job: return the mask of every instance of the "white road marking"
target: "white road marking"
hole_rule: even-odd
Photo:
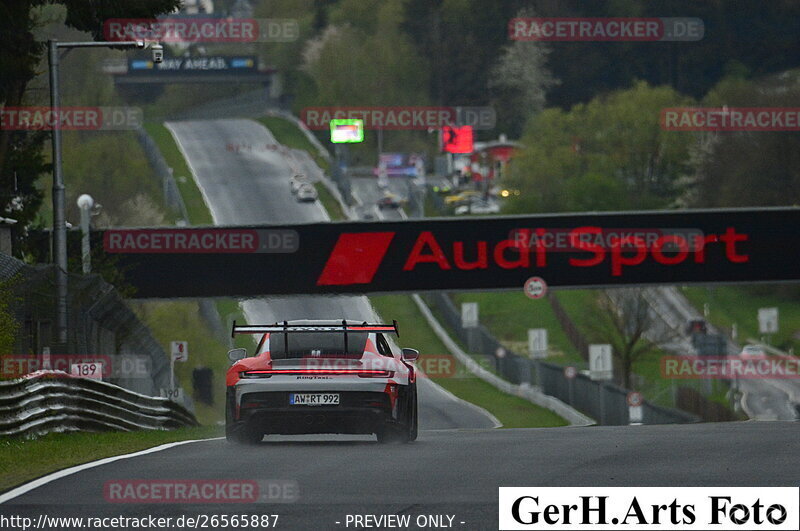
[[[225,439],[223,437],[204,439],[181,441],[165,444],[137,452],[110,457],[82,464],[52,473],[22,485],[7,492],[0,495],[0,504],[2,504],[58,479],[75,474],[82,471],[124,459],[132,458],[161,451],[178,446],[193,443]]]
[[[332,221],[328,213],[322,204],[321,201],[317,200],[314,203],[318,208],[324,220],[324,221],[328,222]]]

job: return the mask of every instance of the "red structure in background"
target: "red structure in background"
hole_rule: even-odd
[[[455,154],[467,154],[472,153],[474,148],[473,135],[473,130],[472,126],[465,126],[459,127],[445,126],[442,130],[442,137],[443,151]]]
[[[470,160],[472,168],[472,180],[480,182],[484,180],[484,172],[489,181],[502,178],[507,164],[514,155],[516,150],[522,147],[520,143],[508,140],[506,136],[501,134],[499,139],[486,142],[474,142],[474,152],[470,155]]]

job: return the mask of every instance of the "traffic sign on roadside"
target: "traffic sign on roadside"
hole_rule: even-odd
[[[528,349],[530,357],[535,359],[546,358],[548,354],[548,338],[547,329],[528,329]]]
[[[643,405],[643,398],[641,393],[636,391],[632,391],[627,394],[626,400],[629,406],[634,407]]]
[[[545,296],[547,291],[547,283],[540,277],[535,276],[528,279],[524,285],[524,291],[527,296],[532,299],[539,299]]]
[[[167,398],[172,401],[177,402],[183,402],[183,388],[175,388],[169,389],[161,388],[160,391],[160,396],[163,398]]]
[[[572,366],[568,366],[564,368],[564,375],[567,379],[571,379],[570,380],[575,378],[577,374],[577,369]]]
[[[175,361],[184,362],[188,361],[188,341],[171,341],[170,368],[170,390],[176,390],[174,365]]]
[[[758,313],[759,333],[766,334],[778,333],[778,322],[779,312],[777,307],[770,307],[768,308],[759,308]]]
[[[465,302],[461,304],[462,328],[474,328],[478,326],[479,322],[479,307],[477,302]]]
[[[591,380],[613,380],[612,346],[608,344],[593,344],[589,346],[589,354],[590,376]]]
[[[172,361],[184,362],[188,361],[188,341],[171,341],[171,357]]]
[[[76,377],[102,380],[103,370],[104,366],[102,362],[91,362],[89,363],[74,363],[70,365],[70,375]]]

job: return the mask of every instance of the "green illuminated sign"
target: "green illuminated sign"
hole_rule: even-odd
[[[330,123],[331,139],[331,143],[359,143],[364,141],[364,133],[363,120],[359,119],[331,119]]]

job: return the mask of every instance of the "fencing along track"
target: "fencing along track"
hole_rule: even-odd
[[[152,397],[136,393],[110,383],[90,379],[63,377],[59,378],[37,377],[33,378],[0,381],[0,436],[34,436],[52,432],[93,431],[169,430],[198,424],[193,414],[181,405],[164,398]]]

